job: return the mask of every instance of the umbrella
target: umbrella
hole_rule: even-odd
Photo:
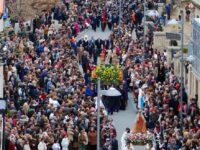
[[[84,40],[87,41],[88,41],[88,35],[84,35]]]
[[[168,24],[169,25],[175,25],[179,24],[179,21],[175,20],[177,19],[173,19],[169,21]]]
[[[155,10],[150,10],[147,12],[147,16],[152,17],[156,16],[156,17],[160,16],[159,12]]]
[[[101,90],[101,94],[104,95],[105,95],[107,90]]]
[[[121,93],[116,89],[112,87],[111,87],[107,90],[102,90],[102,95],[109,96],[121,96]]]
[[[187,57],[186,60],[190,62],[193,62],[195,60],[194,56],[191,55]]]

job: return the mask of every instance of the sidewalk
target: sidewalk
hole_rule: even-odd
[[[185,15],[186,17],[185,12],[185,3],[183,3],[181,7],[176,7],[176,10],[175,8],[171,15],[171,19],[178,19],[178,17],[180,13],[181,10],[183,10],[184,14],[184,45],[188,45],[189,41],[190,42],[192,26],[191,23],[191,19],[188,23],[185,19]],[[167,25],[165,30],[167,31],[171,29],[169,29],[170,27],[168,26]],[[180,31],[180,28],[179,29]]]

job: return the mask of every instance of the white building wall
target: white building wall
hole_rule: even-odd
[[[0,32],[2,32],[4,28],[4,23],[3,19],[4,18],[0,19]]]

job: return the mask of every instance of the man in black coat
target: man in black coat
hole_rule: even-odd
[[[77,43],[77,46],[79,46],[83,44],[84,40],[82,37]]]
[[[163,83],[165,80],[165,67],[161,64],[162,65],[158,66],[158,74],[157,81]]]
[[[120,108],[121,110],[125,110],[126,109],[127,101],[126,92],[123,87],[123,85],[120,85],[119,90],[121,94],[120,101]]]
[[[111,145],[111,142],[109,138],[107,138],[105,143],[103,147],[103,150],[111,150],[112,149]]]
[[[103,39],[102,41],[99,37],[95,42],[95,44],[98,50],[98,55],[100,55],[101,51],[101,46],[103,43]]]
[[[183,96],[182,94],[183,99],[183,103],[184,101],[187,105],[188,101],[188,96],[185,90],[185,88],[183,88],[183,93],[182,91]]]
[[[89,46],[88,36],[85,36],[83,42],[83,46],[86,51],[88,51],[88,47],[89,49],[88,44]]]
[[[90,40],[89,41],[87,47],[88,53],[89,51],[90,58],[91,58],[93,54],[93,50],[95,46],[93,38]]]
[[[97,65],[98,51],[96,44],[92,52],[93,54],[93,60],[95,65]]]
[[[96,17],[96,21],[98,29],[100,26],[101,14],[102,13],[98,13]]]
[[[111,150],[118,150],[118,141],[115,136],[114,136],[111,141]]]
[[[96,32],[97,25],[98,23],[97,16],[95,14],[91,16],[91,23],[92,29]]]
[[[86,73],[87,71],[88,60],[87,53],[85,50],[84,53],[82,57],[82,64],[83,72]]]
[[[99,38],[95,41],[95,45],[96,45],[98,49],[100,49],[102,44],[103,44],[103,41]]]
[[[110,48],[110,39],[109,41],[108,39],[104,41],[105,45],[105,48],[108,49]]]

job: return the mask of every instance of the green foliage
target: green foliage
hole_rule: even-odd
[[[187,54],[188,52],[188,48],[183,48],[183,53]]]
[[[98,76],[101,80],[103,84],[108,85],[116,85],[120,84],[120,83],[122,80],[122,75],[123,77],[120,66],[114,65],[103,65],[101,64],[96,67],[96,71],[95,69],[92,74],[92,78],[95,82]]]

